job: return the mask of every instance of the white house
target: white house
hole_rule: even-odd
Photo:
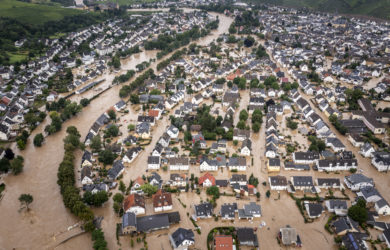
[[[148,169],[152,170],[156,170],[160,169],[160,167],[161,161],[160,156],[149,156],[147,161],[148,165]]]
[[[206,171],[218,171],[218,164],[217,160],[210,159],[206,158],[203,158],[200,164],[200,170],[201,172]]]
[[[281,176],[277,175],[278,176],[270,176],[269,178],[269,182],[271,190],[281,191],[286,190],[287,190],[287,178],[285,176]]]
[[[186,171],[189,170],[189,159],[185,157],[176,157],[174,158],[170,158],[169,161],[169,168],[171,171],[174,170]]]

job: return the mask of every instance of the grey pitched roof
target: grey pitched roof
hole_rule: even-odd
[[[181,245],[185,240],[194,241],[194,235],[193,231],[189,229],[179,228],[171,235],[171,241],[174,245],[175,248]]]
[[[114,162],[112,168],[109,169],[107,173],[107,176],[111,179],[113,180],[117,178],[119,174],[124,168],[124,166],[121,160],[118,160]]]

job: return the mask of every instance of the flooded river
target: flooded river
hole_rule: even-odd
[[[34,148],[32,141],[35,135],[42,132],[46,124],[41,124],[30,137],[27,148],[21,152],[17,150],[15,145],[12,145],[14,152],[21,155],[25,158],[24,172],[17,176],[4,176],[3,180],[6,185],[6,192],[0,203],[0,219],[1,223],[0,232],[0,249],[47,249],[48,245],[54,241],[55,235],[73,225],[78,221],[64,206],[57,182],[57,169],[63,157],[63,139],[66,133],[66,127],[73,125],[77,127],[84,139],[89,129],[95,120],[106,110],[120,100],[118,93],[121,86],[114,86],[96,99],[80,113],[75,117],[63,124],[63,129],[59,132],[46,138],[45,144],[40,148]],[[213,31],[210,35],[199,40],[199,44],[205,45],[216,39],[221,34],[227,32],[233,19],[219,14],[212,14],[219,16],[220,23],[218,30]],[[56,249],[91,249],[92,245],[89,234],[85,234],[68,241]],[[156,51],[150,51],[135,55],[129,59],[122,61],[122,71],[135,68],[138,63],[155,58]],[[21,193],[31,193],[34,198],[30,212],[19,211],[20,205],[18,199]],[[111,220],[114,215],[111,202],[96,212],[100,215],[104,215],[103,229],[106,223],[115,224]],[[110,249],[116,241],[114,231],[105,233]],[[107,73],[101,78],[106,78],[106,84],[111,82],[113,78],[122,72],[116,73]],[[165,128],[169,120],[165,118],[159,125],[160,128]],[[92,91],[85,92],[82,96],[87,97]],[[150,67],[155,68],[158,62],[154,62]],[[77,101],[81,96],[74,96]],[[134,168],[139,164],[133,164]],[[158,138],[157,134],[154,139]]]

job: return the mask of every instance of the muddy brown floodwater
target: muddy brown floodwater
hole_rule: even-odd
[[[46,138],[44,145],[40,148],[34,147],[32,141],[35,135],[42,132],[47,122],[40,125],[31,135],[26,149],[20,153],[13,143],[12,147],[15,153],[23,156],[25,160],[24,172],[17,176],[8,175],[2,178],[6,186],[6,192],[0,203],[0,249],[47,249],[49,244],[53,243],[55,235],[73,225],[79,221],[64,206],[57,182],[57,169],[63,157],[63,143],[66,127],[73,125],[77,127],[84,139],[93,122],[106,110],[120,100],[118,93],[121,86],[114,86],[94,101],[75,117],[64,123],[61,131]],[[197,42],[198,44],[205,45],[218,38],[220,34],[226,33],[233,19],[223,15],[212,13],[219,16],[220,23],[219,28]],[[89,234],[84,234],[68,241],[55,249],[91,249],[92,245]],[[143,55],[135,55],[131,59],[122,61],[123,70],[134,69],[137,64],[155,57],[156,52],[143,52]],[[19,211],[20,206],[18,198],[21,193],[31,193],[34,198],[30,212]],[[104,216],[103,229],[108,221],[115,226],[113,218],[112,204],[108,203],[96,212]],[[114,231],[106,233],[110,249],[117,249]],[[111,79],[120,73],[105,74],[106,82],[111,83]],[[137,166],[145,163],[138,160],[136,164],[132,164],[132,168],[137,168]],[[166,118],[160,124],[163,129],[168,123]],[[155,68],[158,62],[154,62],[150,67]],[[153,136],[154,142],[159,136]],[[75,96],[75,100],[81,97]],[[145,156],[148,152],[142,152]]]

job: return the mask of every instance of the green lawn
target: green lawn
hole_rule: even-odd
[[[158,2],[161,0],[108,0],[103,2],[109,2],[118,3],[120,5],[128,5],[144,3],[149,3]]]
[[[13,64],[13,63],[22,61],[28,57],[28,52],[7,52],[8,56],[9,54],[10,59],[10,63]]]
[[[63,17],[81,13],[80,10],[65,8],[62,7],[58,4],[53,3],[47,4],[40,4],[28,3],[15,0],[0,0],[0,17],[7,17],[16,19],[22,22],[28,23],[36,25],[42,24],[49,21],[54,21],[62,19]]]

